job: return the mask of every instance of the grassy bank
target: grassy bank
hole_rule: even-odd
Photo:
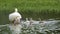
[[[0,0],[0,9],[2,10],[7,9],[5,10],[10,10],[11,8],[11,10],[16,7],[20,10],[32,9],[33,10],[42,10],[46,9],[53,10],[51,9],[60,10],[60,0]]]
[[[32,18],[37,20],[39,17],[42,19],[57,18],[60,18],[60,0],[0,0],[0,21],[3,25],[4,22],[4,24],[8,22],[9,22],[8,17],[9,13],[12,13],[13,12],[15,7],[16,7],[20,10],[19,11],[21,14],[24,20],[27,16],[27,18],[31,18],[32,16]]]

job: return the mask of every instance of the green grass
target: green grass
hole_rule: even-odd
[[[60,8],[59,9],[60,5],[60,0],[0,0],[0,9],[3,9],[1,10],[5,9],[9,10],[15,8],[16,7],[20,10],[24,10],[28,9],[35,10],[36,9],[37,10],[50,9],[50,10],[53,9],[59,10]]]
[[[60,0],[0,0],[0,21],[3,25],[4,21],[5,23],[10,20],[8,20],[8,15],[14,11],[14,8],[18,8],[20,13],[21,13],[21,14],[24,20],[27,16],[29,18],[33,17],[32,18],[37,20],[39,17],[42,19],[57,18],[60,18]]]

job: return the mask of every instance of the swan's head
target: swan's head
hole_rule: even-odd
[[[19,13],[17,8],[15,8],[15,12],[14,12],[10,14],[9,15],[9,21],[14,22],[20,22],[20,20],[22,17],[20,13]]]
[[[18,12],[18,10],[19,9],[15,8],[15,12]]]

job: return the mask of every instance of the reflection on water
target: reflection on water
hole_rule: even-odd
[[[30,25],[31,26],[25,27],[28,25],[24,24],[24,22],[23,21],[22,26],[23,26],[21,34],[60,34],[60,20],[53,20],[49,19],[51,20],[41,21],[44,23],[39,23],[39,21],[32,21],[35,22]],[[9,28],[7,26],[3,27],[0,26],[0,34],[11,34],[11,32]]]

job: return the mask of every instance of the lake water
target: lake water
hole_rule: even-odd
[[[39,21],[33,21],[35,22],[31,25],[27,27],[27,25],[25,24],[21,25],[23,26],[21,34],[60,34],[60,20],[45,20],[47,21],[43,21],[43,23],[39,23]],[[10,29],[6,26],[4,27],[0,27],[0,34],[11,34],[11,33]]]

